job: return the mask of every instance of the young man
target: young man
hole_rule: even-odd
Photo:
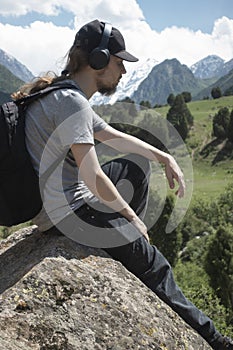
[[[185,183],[182,171],[172,156],[136,138],[116,130],[100,118],[90,107],[88,100],[97,91],[103,94],[113,94],[122,76],[126,72],[123,61],[134,62],[138,59],[126,51],[124,40],[120,32],[110,25],[95,20],[82,27],[76,35],[74,43],[69,52],[67,64],[60,77],[41,77],[35,82],[26,86],[21,90],[21,94],[27,92],[31,93],[44,88],[52,83],[61,84],[67,83],[71,85],[52,92],[28,107],[26,122],[26,140],[33,164],[38,174],[42,174],[52,161],[65,154],[62,169],[58,166],[48,180],[45,187],[43,210],[33,219],[41,231],[58,230],[82,243],[104,248],[113,258],[118,260],[141,280],[187,322],[191,326],[215,349],[233,349],[233,342],[228,338],[222,336],[215,328],[211,320],[186,299],[174,281],[170,265],[155,246],[150,245],[146,227],[142,220],[146,208],[150,167],[150,161],[163,163],[170,188],[175,188],[175,180],[178,184],[177,195],[183,197],[185,190]],[[106,143],[119,151],[131,155],[110,161],[101,167],[97,158],[94,140]],[[125,180],[129,181],[134,189],[130,199],[125,199],[126,191]]]

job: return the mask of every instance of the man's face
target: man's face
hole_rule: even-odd
[[[118,84],[123,74],[127,73],[126,72],[123,62],[123,60],[115,56],[110,55],[110,59],[109,64],[103,69],[97,72],[97,78],[96,82],[98,91],[99,92],[104,95],[109,96],[113,94],[116,90]]]

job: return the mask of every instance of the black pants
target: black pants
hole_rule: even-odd
[[[178,314],[209,343],[210,343],[220,335],[214,326],[213,322],[187,299],[177,285],[174,279],[170,264],[155,246],[149,244],[146,239],[137,232],[133,225],[129,226],[125,225],[128,221],[118,213],[106,213],[100,204],[100,210],[93,208],[88,205],[84,205],[81,209],[77,210],[77,215],[85,221],[92,227],[95,227],[95,234],[97,235],[98,228],[114,229],[109,234],[113,235],[123,236],[122,241],[124,244],[112,247],[103,245],[103,249],[116,260],[121,262],[126,268],[136,276],[158,296],[162,300],[167,304]],[[148,195],[148,187],[150,172],[150,165],[148,160],[140,156],[132,155],[111,161],[103,165],[103,170],[117,187],[122,196],[127,200],[139,217],[143,218],[146,207]],[[131,235],[130,242],[124,241],[127,234]],[[131,183],[131,194],[128,188],[129,183]],[[136,232],[134,240],[132,233],[134,230]],[[130,198],[125,198],[128,194]],[[88,235],[89,231],[84,234]]]

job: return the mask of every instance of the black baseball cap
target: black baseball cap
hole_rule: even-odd
[[[75,36],[74,45],[79,46],[87,50],[89,54],[93,50],[98,47],[101,41],[105,23],[98,20],[94,20],[86,24],[82,27],[80,29]],[[113,55],[130,62],[135,62],[139,59],[126,51],[125,42],[123,37],[119,30],[113,27],[112,29],[108,44],[108,49],[111,55]]]

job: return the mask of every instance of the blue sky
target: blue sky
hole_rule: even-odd
[[[96,18],[110,22],[122,32],[126,41],[127,49],[139,57],[140,61],[151,58],[161,61],[167,58],[178,58],[180,62],[189,66],[210,54],[215,54],[227,61],[233,58],[233,0],[227,0],[165,0],[74,0],[0,0],[0,48],[11,54],[27,66],[35,75],[43,71],[60,69],[59,62],[71,45],[76,31],[85,23]]]
[[[154,30],[161,31],[167,27],[174,25],[180,27],[187,27],[194,30],[200,30],[206,33],[211,33],[213,29],[213,25],[215,20],[223,16],[230,16],[233,18],[233,0],[165,0],[137,0],[137,2],[143,10],[144,16]]]
[[[0,15],[0,22],[4,24],[8,24],[20,26],[26,26],[35,21],[50,22],[50,21],[54,23],[55,25],[60,26],[66,26],[73,27],[73,22],[74,14],[71,12],[64,10],[61,11],[61,12],[56,15],[51,16],[33,11],[31,11],[24,15],[19,16],[11,15],[3,16],[5,15]],[[0,7],[1,9],[1,5],[0,3]]]
[[[200,30],[206,33],[212,33],[214,21],[223,16],[230,16],[233,18],[233,0],[198,0],[194,1],[182,0],[137,0],[137,2],[141,8],[146,21],[150,24],[151,28],[159,32],[170,26],[187,27],[194,30]],[[43,21],[50,21],[59,26],[68,26],[72,27],[74,15],[71,11],[63,10],[56,16],[48,16],[44,14],[31,11],[24,15],[16,17],[15,14],[6,16],[0,15],[0,23],[25,26],[36,20]]]

